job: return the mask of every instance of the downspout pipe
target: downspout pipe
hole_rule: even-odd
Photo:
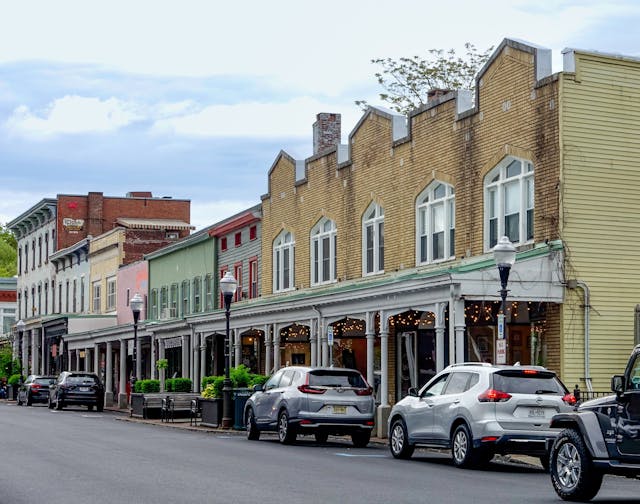
[[[569,280],[567,283],[567,287],[571,289],[581,288],[583,292],[584,302],[583,306],[584,310],[584,378],[587,390],[591,392],[593,391],[592,380],[590,373],[590,294],[590,290],[588,286],[584,281],[578,280]]]

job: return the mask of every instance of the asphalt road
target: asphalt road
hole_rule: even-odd
[[[418,503],[532,503],[561,502],[552,490],[548,476],[540,470],[521,466],[492,463],[487,470],[460,470],[452,466],[448,455],[418,450],[410,461],[394,460],[383,445],[354,450],[347,441],[337,440],[319,446],[311,437],[303,437],[295,446],[281,446],[271,434],[256,442],[249,442],[242,435],[187,431],[118,420],[119,414],[89,412],[84,409],[47,410],[46,406],[18,407],[14,403],[0,402],[0,504],[69,504],[120,503],[124,504],[213,503]],[[640,482],[608,476],[595,502],[638,502]]]

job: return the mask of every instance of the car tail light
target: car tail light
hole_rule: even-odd
[[[368,396],[372,395],[373,391],[371,387],[367,387],[367,388],[355,390],[356,395],[361,396]]]
[[[496,436],[486,436],[481,438],[481,442],[496,442],[498,439],[498,437]]]
[[[38,392],[41,387],[41,386],[37,384],[33,384],[31,387],[31,390],[34,392]]]
[[[488,389],[483,393],[478,396],[478,402],[505,402],[509,400],[512,396],[505,392],[493,389]]]
[[[298,386],[298,390],[303,393],[317,394],[321,394],[325,393],[326,389],[322,389],[316,388],[307,384],[302,385]]]
[[[523,374],[530,375],[537,375],[539,371],[530,369],[525,369],[524,371],[523,369]]]
[[[571,393],[567,393],[567,394],[563,396],[562,400],[566,403],[573,406],[574,405],[577,403],[577,400],[575,396]]]

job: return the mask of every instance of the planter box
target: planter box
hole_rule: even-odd
[[[166,394],[156,393],[147,394],[141,393],[132,393],[130,398],[131,404],[130,416],[134,416],[144,418],[160,418],[162,398],[168,397]]]
[[[218,427],[221,425],[223,412],[223,399],[219,398],[211,399],[200,398],[200,404],[202,413],[201,425],[212,427]]]

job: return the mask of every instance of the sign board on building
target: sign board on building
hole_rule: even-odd
[[[329,324],[327,331],[327,337],[328,345],[333,345],[334,341],[333,327],[330,325]]]
[[[496,342],[496,364],[506,364],[506,339],[498,339]]]

